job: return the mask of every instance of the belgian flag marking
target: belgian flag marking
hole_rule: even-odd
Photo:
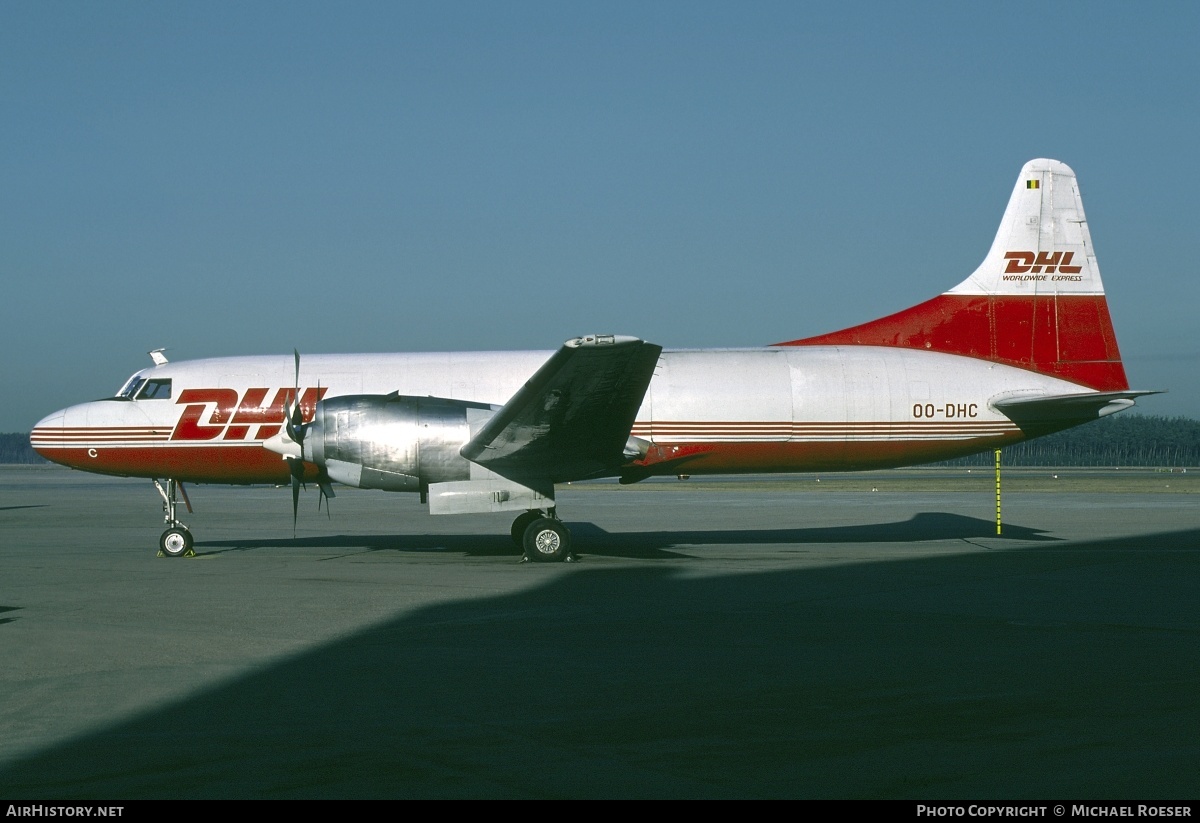
[[[1039,180],[1035,179],[1031,179],[1026,181],[1026,185],[1027,189],[1039,189]]]

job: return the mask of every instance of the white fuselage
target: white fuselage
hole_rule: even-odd
[[[631,434],[652,443],[640,467],[651,474],[854,470],[935,461],[1022,440],[1023,432],[989,403],[1003,397],[1087,391],[1079,385],[1024,369],[959,355],[872,346],[794,346],[752,349],[663,351]],[[298,381],[291,356],[238,357],[167,363],[142,370],[135,377],[160,383],[159,397],[103,400],[70,407],[39,421],[31,439],[46,457],[81,469],[106,473],[224,483],[280,482],[289,476],[278,455],[262,449],[262,442],[277,433],[298,382],[304,414],[309,419],[318,399],[361,394],[437,397],[502,406],[552,354],[551,352],[505,352],[311,355],[301,359]]]

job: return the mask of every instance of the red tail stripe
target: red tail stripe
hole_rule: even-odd
[[[836,332],[777,344],[790,346],[811,345],[864,345],[908,348],[969,356],[1041,372],[1101,391],[1117,391],[1129,389],[1104,295],[967,295],[945,294],[887,317]]]

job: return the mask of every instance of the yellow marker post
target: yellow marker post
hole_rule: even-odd
[[[996,534],[1000,535],[1002,531],[1001,508],[1001,451],[998,447],[995,451],[996,502]]]

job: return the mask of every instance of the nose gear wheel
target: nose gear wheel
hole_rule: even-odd
[[[167,529],[160,535],[158,556],[173,557],[194,557],[194,540],[188,527],[176,518],[178,499],[181,495],[189,512],[193,511],[182,483],[168,478],[166,490],[157,478],[152,482],[163,500],[164,519]]]

